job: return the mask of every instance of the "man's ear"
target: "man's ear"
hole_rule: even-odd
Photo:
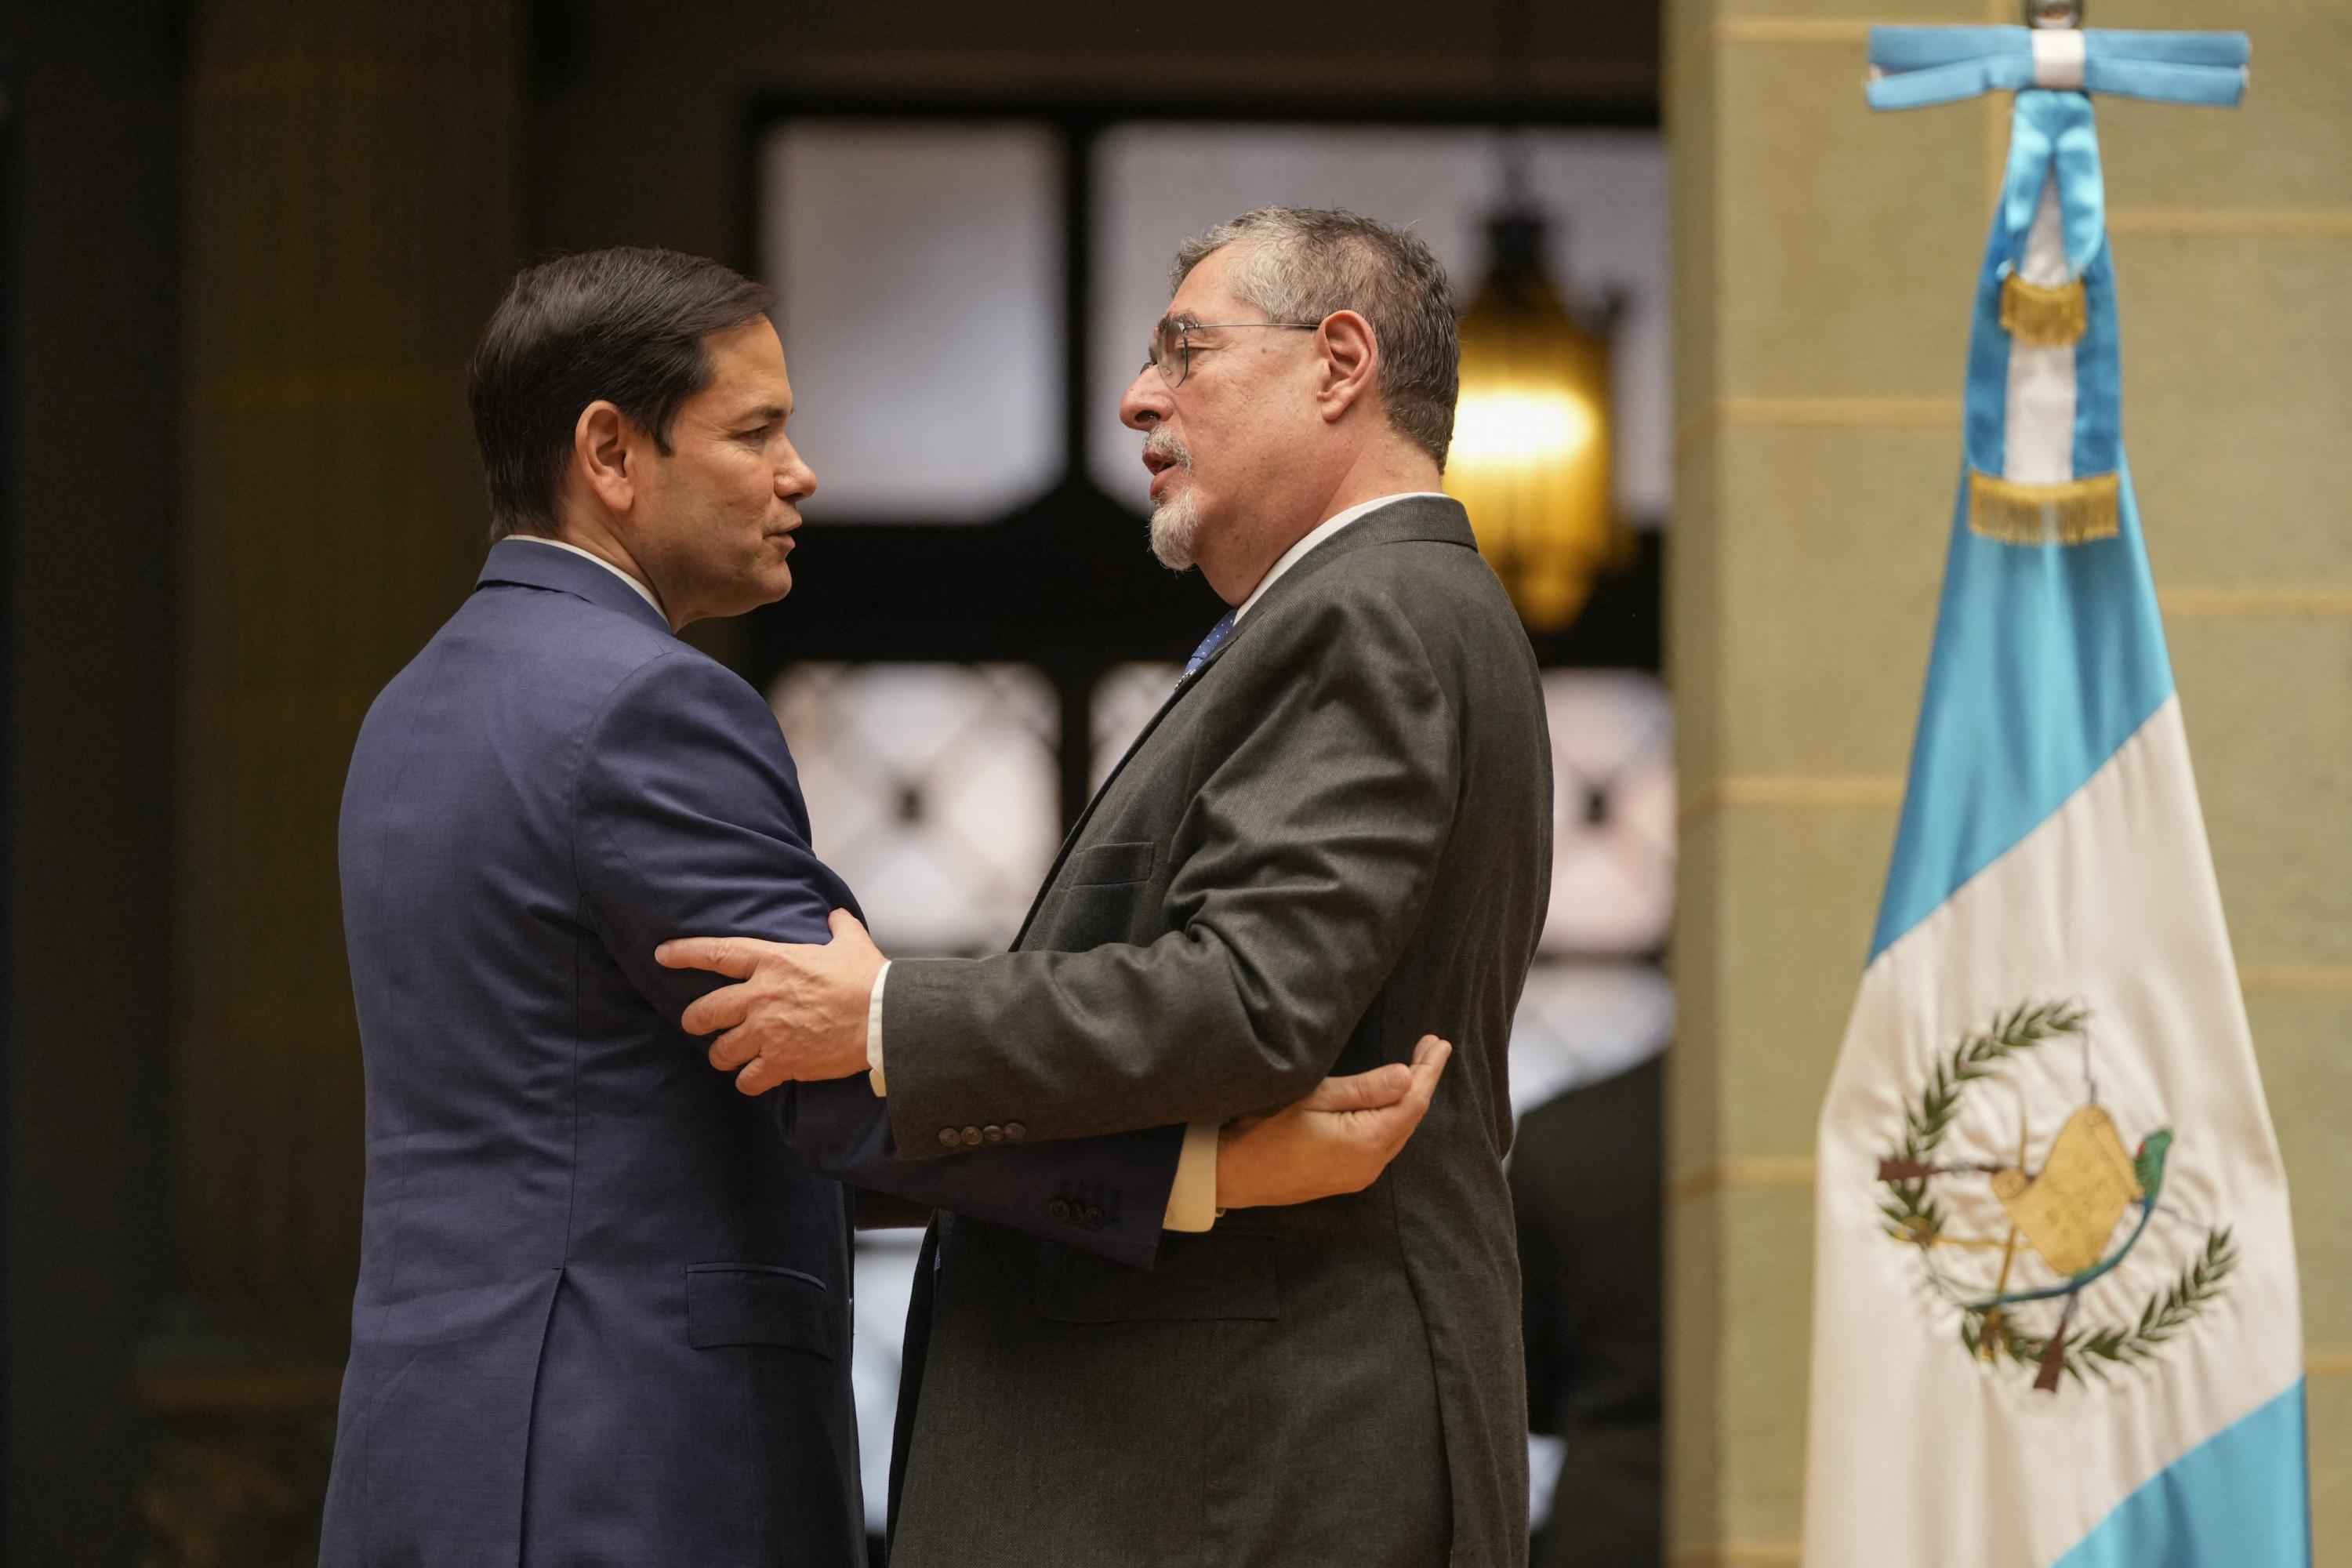
[[[1376,336],[1370,322],[1357,311],[1342,310],[1325,318],[1317,334],[1323,353],[1326,372],[1317,395],[1319,413],[1327,422],[1338,420],[1348,409],[1377,389],[1379,350]]]
[[[610,401],[597,400],[584,407],[574,426],[573,469],[607,511],[625,514],[633,507],[635,477],[626,416]]]

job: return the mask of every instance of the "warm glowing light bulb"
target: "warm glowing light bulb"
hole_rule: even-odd
[[[1592,444],[1600,423],[1589,403],[1562,389],[1503,387],[1464,391],[1457,406],[1452,460],[1473,466],[1489,463],[1563,463],[1574,461]]]
[[[1444,489],[1464,503],[1481,546],[1529,629],[1546,633],[1569,626],[1584,604],[1596,575],[1611,563],[1620,534],[1613,512],[1609,347],[1602,329],[1589,329],[1571,316],[1541,267],[1541,222],[1521,211],[1498,216],[1491,226],[1496,264],[1461,320],[1459,389],[1453,444],[1444,473]]]

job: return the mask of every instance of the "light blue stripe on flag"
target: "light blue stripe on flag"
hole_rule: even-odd
[[[2053,1566],[2064,1568],[2307,1568],[2312,1551],[2305,1479],[2305,1384],[2299,1380],[2284,1393],[2196,1447],[2135,1491]]]
[[[1895,849],[1871,952],[1874,959],[2071,797],[2173,692],[2173,681],[2128,470],[2122,475],[2118,535],[2077,544],[2017,545],[1979,536],[1969,527],[1969,486],[1960,485],[1936,637]]]

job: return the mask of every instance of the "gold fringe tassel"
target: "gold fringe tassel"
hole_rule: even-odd
[[[2056,288],[2035,285],[2013,271],[2003,279],[2000,323],[2019,343],[2035,347],[2064,346],[2079,340],[2087,329],[2087,306],[2084,284],[2079,279]]]
[[[2053,484],[2020,484],[1971,469],[1969,506],[1970,529],[1978,534],[2007,543],[2025,545],[2076,544],[2116,536],[2119,531],[2119,475],[2111,473]]]

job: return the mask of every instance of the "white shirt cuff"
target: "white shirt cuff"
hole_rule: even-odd
[[[883,1063],[882,1029],[884,988],[890,963],[887,959],[877,973],[870,993],[866,1030],[866,1056],[869,1066],[869,1085],[877,1097],[887,1098],[887,1087]]]
[[[1198,1122],[1188,1125],[1163,1224],[1165,1230],[1202,1233],[1212,1228],[1217,1217],[1216,1163],[1221,1128],[1216,1122]]]

